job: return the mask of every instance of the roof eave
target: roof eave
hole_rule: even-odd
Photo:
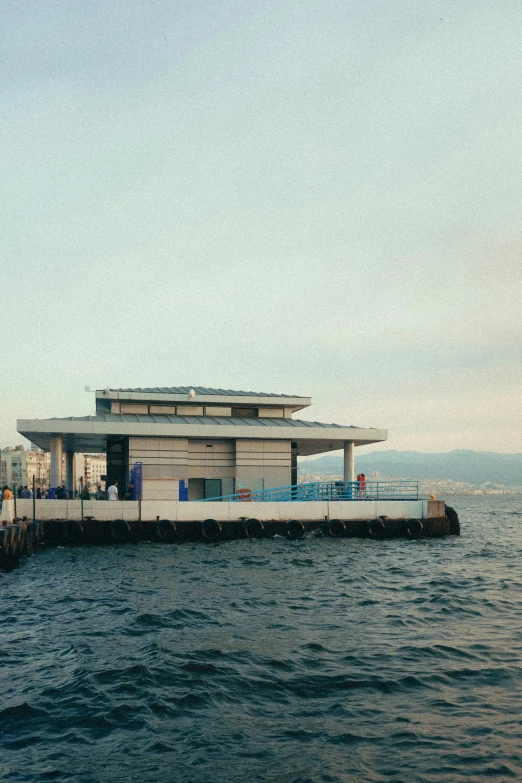
[[[270,396],[258,395],[239,395],[197,394],[193,397],[183,393],[172,394],[168,393],[151,393],[118,391],[109,389],[96,391],[96,399],[121,401],[152,402],[198,403],[211,405],[222,404],[237,406],[242,405],[253,407],[266,406],[273,407],[277,406],[291,408],[296,411],[312,405],[311,397]]]
[[[105,439],[109,436],[162,437],[184,437],[206,439],[290,440],[303,443],[307,441],[311,449],[314,443],[317,449],[308,453],[318,453],[342,448],[344,441],[353,441],[356,446],[367,445],[387,440],[388,435],[387,430],[355,427],[325,427],[315,426],[285,428],[276,425],[259,427],[220,424],[203,426],[189,423],[176,425],[161,423],[79,421],[58,419],[45,420],[18,420],[17,429],[20,434],[47,450],[49,437],[53,434],[60,434],[81,440],[83,435],[86,440],[96,441]],[[95,451],[100,449],[96,446]]]

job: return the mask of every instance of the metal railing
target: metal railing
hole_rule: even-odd
[[[228,502],[254,501],[260,502],[317,501],[390,500],[419,500],[419,483],[415,481],[380,481],[352,482],[335,481],[331,482],[313,482],[254,491],[245,488],[234,494],[203,499],[197,502],[221,501]]]

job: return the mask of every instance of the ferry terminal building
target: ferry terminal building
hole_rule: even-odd
[[[26,420],[17,420],[18,432],[44,450],[51,452],[51,488],[62,484],[62,454],[66,455],[66,487],[72,492],[74,453],[107,453],[107,486],[117,481],[122,492],[128,485],[136,463],[142,464],[142,499],[147,500],[196,500],[233,494],[243,489],[254,491],[297,484],[297,457],[315,455],[342,449],[344,453],[344,481],[354,481],[354,447],[387,441],[387,430],[309,421],[294,418],[294,414],[312,404],[309,397],[194,387],[108,389],[96,391],[96,416]]]

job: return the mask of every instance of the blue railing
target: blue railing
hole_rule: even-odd
[[[332,482],[314,482],[255,491],[244,489],[235,494],[210,498],[206,498],[200,502],[218,501],[231,502],[247,501],[264,502],[310,501],[341,501],[364,500],[419,500],[419,484],[415,481],[368,481],[363,484],[357,481],[353,482],[334,481]]]

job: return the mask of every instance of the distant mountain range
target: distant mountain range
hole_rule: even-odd
[[[522,454],[505,454],[467,450],[455,450],[445,453],[429,453],[389,450],[357,456],[357,448],[355,454],[356,473],[363,472],[367,475],[372,472],[380,472],[383,477],[395,478],[402,477],[416,479],[446,479],[474,484],[480,484],[484,482],[500,483],[510,486],[522,486]],[[300,474],[306,473],[320,473],[330,475],[342,475],[343,467],[343,456],[327,455],[313,460],[299,461]]]

